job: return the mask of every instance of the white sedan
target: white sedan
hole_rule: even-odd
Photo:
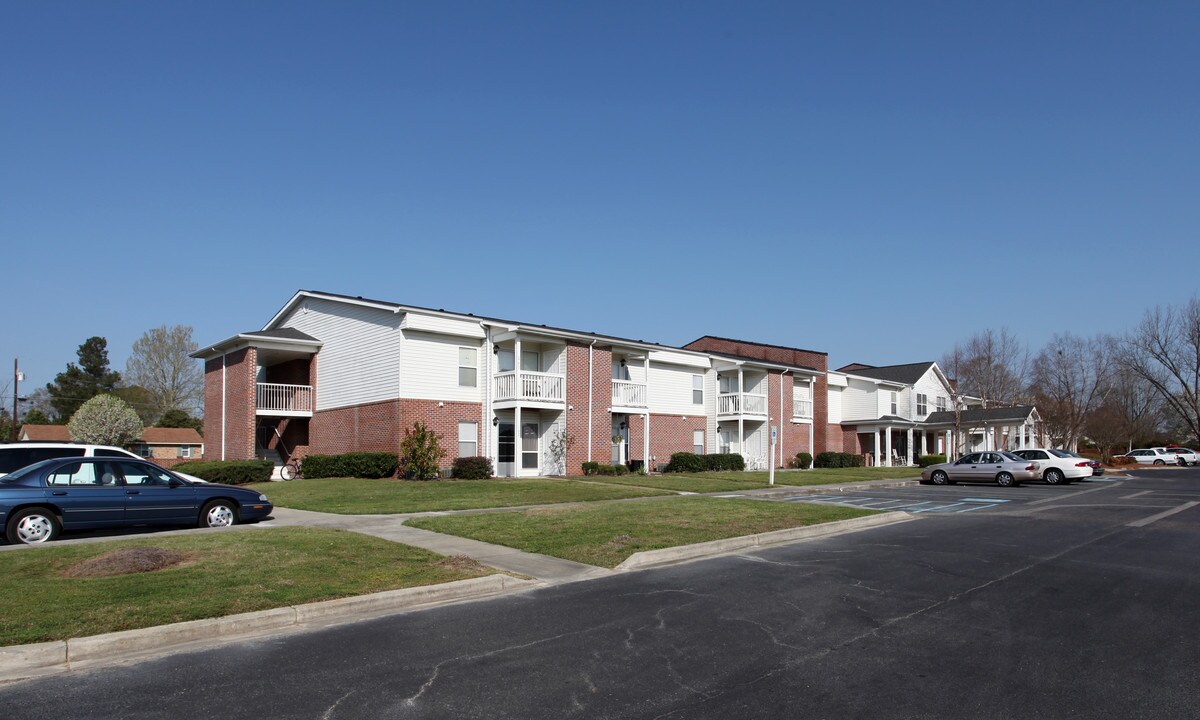
[[[1181,462],[1176,454],[1161,447],[1154,448],[1136,449],[1126,453],[1123,457],[1131,458],[1138,464],[1143,464],[1160,466],[1169,465],[1176,465]]]
[[[1090,461],[1075,456],[1063,450],[1047,448],[1029,448],[1013,451],[1013,454],[1030,461],[1035,461],[1043,468],[1041,477],[1047,484],[1056,485],[1068,483],[1092,477],[1093,472]]]
[[[1193,450],[1179,447],[1166,448],[1168,452],[1174,453],[1182,465],[1197,465],[1200,461],[1200,454]]]

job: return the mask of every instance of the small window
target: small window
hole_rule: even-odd
[[[477,348],[460,347],[458,355],[458,385],[464,387],[477,387],[478,352]]]
[[[693,375],[692,390],[692,404],[703,405],[704,401],[703,384],[703,375]]]
[[[469,422],[458,422],[458,457],[475,457],[478,453],[478,427],[477,423]]]
[[[894,391],[890,392],[890,406],[891,408],[890,413],[893,415],[897,415],[898,411],[898,393]]]
[[[695,430],[693,433],[693,452],[698,455],[704,454],[704,430]]]
[[[178,457],[183,458],[188,458],[192,457],[192,450],[191,446],[184,445],[179,447]]]
[[[926,394],[917,394],[917,414],[920,416],[924,416],[928,414],[928,399]]]

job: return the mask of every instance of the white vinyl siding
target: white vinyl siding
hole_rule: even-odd
[[[699,416],[703,410],[704,405],[694,405],[694,372],[693,368],[668,365],[652,362],[649,368],[648,393],[648,403],[650,412],[686,416]]]
[[[405,398],[447,401],[482,402],[482,383],[477,382],[477,387],[465,387],[460,384],[460,352],[463,347],[463,339],[410,331],[406,331],[402,347],[401,396]]]
[[[830,385],[827,392],[828,404],[828,423],[834,425],[839,424],[844,420],[843,407],[843,387]]]
[[[309,335],[325,344],[317,356],[316,409],[321,410],[391,400],[397,398],[400,345],[399,316],[389,311],[335,302],[318,298],[308,298],[275,326],[293,328]]]
[[[478,424],[471,422],[458,422],[458,457],[473,457],[478,455]]]
[[[850,420],[871,420],[876,419],[881,415],[875,385],[872,383],[848,377],[847,386],[842,393],[842,401],[843,421]]]

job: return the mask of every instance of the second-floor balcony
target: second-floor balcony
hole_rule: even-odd
[[[639,383],[621,380],[612,380],[612,407],[619,407],[643,408],[647,407],[647,387],[645,383]]]
[[[265,416],[298,417],[312,417],[314,408],[313,403],[313,388],[309,385],[283,384],[277,383],[256,383],[256,414]]]
[[[744,416],[767,417],[767,398],[766,394],[744,393],[726,393],[718,395],[718,416]]]
[[[506,402],[557,405],[565,404],[566,379],[564,375],[529,371],[509,371],[495,375],[495,402]]]
[[[793,406],[793,417],[798,418],[811,419],[813,416],[813,408],[811,400],[794,399]]]

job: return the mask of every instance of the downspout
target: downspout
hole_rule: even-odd
[[[402,440],[403,425],[402,380],[404,334],[402,325],[403,320],[398,324],[397,329],[398,336],[397,345],[397,365],[396,372],[397,376],[396,421],[400,433],[397,433],[396,439],[397,443],[396,448],[397,453],[399,453]],[[396,308],[393,313],[399,315],[404,313],[400,308]]]
[[[227,406],[227,385],[226,381],[227,353],[223,351],[222,356],[222,400],[221,423],[221,459],[223,462],[226,458],[226,440],[227,416],[226,412]]]
[[[814,459],[817,453],[814,443],[815,442],[814,431],[816,419],[815,408],[815,377],[809,377],[809,384],[810,420],[809,427],[809,451]],[[826,437],[828,438],[828,418],[826,418]],[[828,391],[826,391],[826,397],[828,397]],[[810,470],[813,465],[810,464]],[[826,446],[828,448],[828,440]]]
[[[783,400],[784,395],[783,390],[783,382],[784,376],[791,370],[783,370],[780,376],[779,406],[780,408],[779,412],[781,417],[779,424],[778,453],[779,453],[778,462],[778,466],[783,466],[784,450],[784,417],[788,418],[788,425],[790,426],[790,415],[785,415]],[[774,456],[771,462],[776,462]],[[793,394],[793,406],[794,404],[794,392]]]
[[[480,320],[479,325],[485,333],[485,341],[483,349],[484,360],[482,364],[484,368],[482,386],[484,395],[482,407],[481,430],[481,448],[486,448],[486,451],[479,454],[493,460],[494,466],[498,464],[493,456],[490,431],[486,428],[491,426],[490,418],[492,414],[491,410],[492,402],[489,383],[491,372],[490,361],[486,359],[491,356],[492,345],[491,328],[486,326],[484,322]]]
[[[593,409],[593,367],[594,345],[597,340],[595,338],[589,346],[588,399],[587,452],[587,461],[592,463],[592,449],[593,441],[592,437]]]

